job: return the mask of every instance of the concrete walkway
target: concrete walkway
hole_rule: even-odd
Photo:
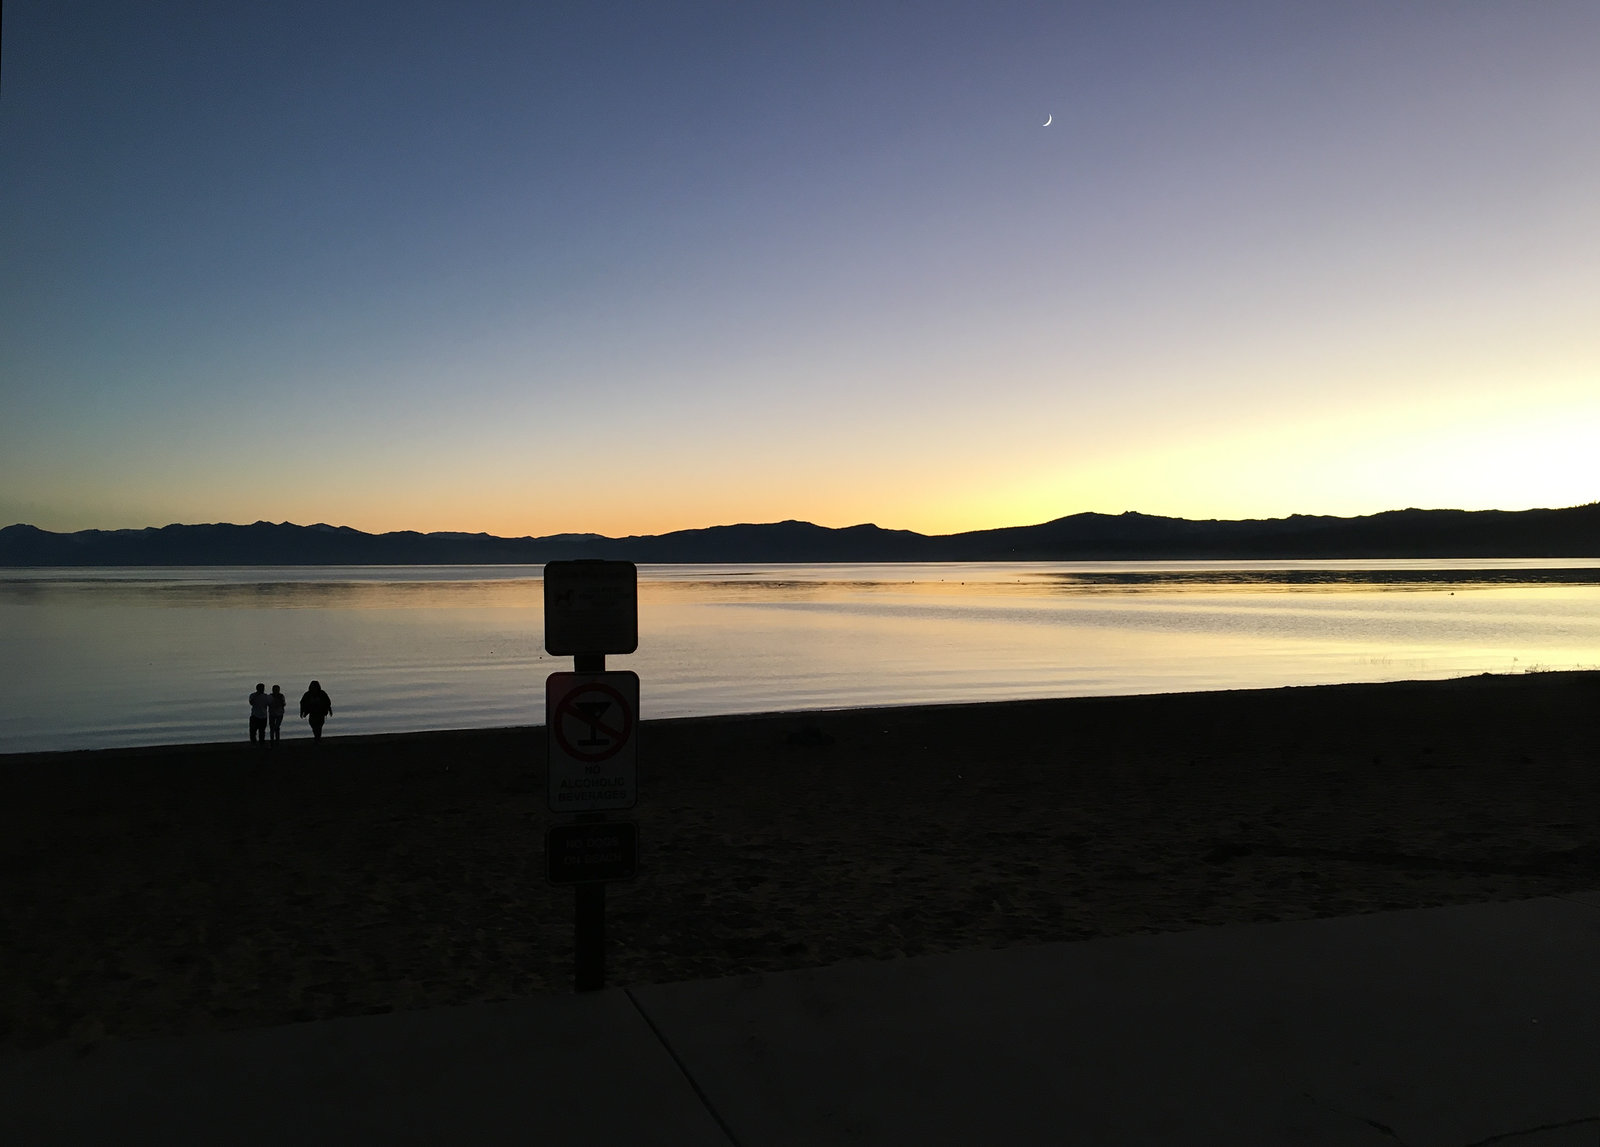
[[[1600,892],[1559,898],[949,955],[301,1025],[176,1040],[112,1042],[81,1058],[56,1050],[0,1060],[0,1106],[10,1143],[480,1143],[775,1147],[780,1144],[1403,1145],[1410,1147],[1600,1147]]]

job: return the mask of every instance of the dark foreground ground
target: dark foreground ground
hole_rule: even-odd
[[[1564,673],[1407,683],[646,722],[641,740],[640,879],[611,887],[608,905],[610,983],[629,985],[964,949],[1544,895],[1600,886],[1600,673]],[[5,1048],[269,1024],[570,990],[573,891],[543,882],[545,808],[542,728],[284,742],[269,754],[242,744],[0,757],[0,1040]]]

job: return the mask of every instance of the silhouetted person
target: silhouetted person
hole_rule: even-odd
[[[257,683],[255,690],[248,698],[250,707],[249,734],[251,743],[266,746],[270,702],[263,683]]]
[[[274,743],[280,740],[280,732],[285,713],[287,699],[281,692],[281,686],[274,684],[268,699],[268,712],[270,739]]]
[[[332,711],[332,703],[327,693],[323,691],[318,681],[312,680],[308,689],[302,696],[300,703],[300,714],[304,719],[308,717],[315,741],[320,741],[323,725],[326,718]]]

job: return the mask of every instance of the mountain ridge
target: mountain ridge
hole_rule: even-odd
[[[617,538],[587,532],[508,538],[482,533],[397,531],[375,534],[325,523],[215,523],[59,533],[20,523],[0,528],[0,567],[232,565],[412,565],[537,564],[560,559],[606,558],[648,563],[779,562],[871,562],[1333,558],[1600,557],[1600,501],[1575,507],[1516,511],[1396,510],[1349,518],[1297,514],[1277,519],[1183,519],[1129,512],[1117,515],[1084,512],[1036,524],[935,535],[883,528],[869,522],[836,529],[798,520],[733,524]]]

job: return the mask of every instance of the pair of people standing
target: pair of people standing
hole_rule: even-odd
[[[249,729],[251,743],[266,746],[270,734],[271,743],[280,740],[280,732],[287,700],[279,685],[273,685],[270,693],[265,692],[265,684],[257,683],[255,692],[248,698],[251,711]],[[320,741],[324,722],[333,709],[331,699],[314,679],[300,700],[300,717],[309,719],[314,739]]]
[[[266,692],[264,683],[257,683],[254,693],[249,696],[250,714],[249,731],[251,743],[265,746],[269,739],[273,742],[280,740],[280,731],[287,700],[278,685],[274,685],[270,694]]]

